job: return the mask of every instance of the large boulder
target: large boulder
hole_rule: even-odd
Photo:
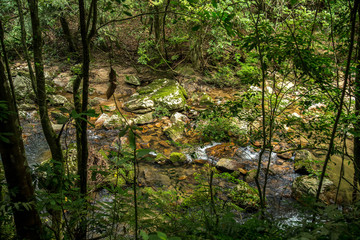
[[[13,79],[13,83],[16,97],[19,99],[23,100],[24,99],[34,99],[35,95],[33,91],[30,78],[23,75],[18,75],[14,78]]]
[[[179,166],[184,164],[188,162],[186,155],[182,153],[178,152],[172,152],[170,156],[170,160],[175,166]]]
[[[237,186],[230,191],[230,197],[232,201],[233,202],[237,205],[247,210],[248,211],[254,211],[258,209],[260,204],[260,200],[259,195],[258,195],[256,190],[253,188],[247,183],[243,181],[240,181]]]
[[[310,151],[306,150],[300,150],[296,152],[294,162],[294,171],[300,174],[307,174],[315,172],[315,171],[320,169],[323,161],[315,157]]]
[[[125,78],[125,82],[131,85],[139,86],[141,85],[141,81],[140,80],[137,76],[133,75],[129,75],[131,76],[126,76]]]
[[[238,169],[242,169],[244,168],[244,164],[242,164],[236,161],[236,160],[225,158],[221,158],[216,164],[216,166],[219,170],[228,172],[241,171]]]
[[[130,122],[133,122],[135,124],[140,124],[138,125],[146,124],[154,122],[153,114],[154,113],[150,112],[142,115],[140,115],[135,118],[130,120]]]
[[[130,98],[125,104],[126,109],[131,112],[140,113],[145,113],[154,110],[156,106],[160,106],[166,108],[171,111],[184,109],[186,102],[186,92],[184,89],[177,81],[168,79],[159,79],[154,81],[148,85],[141,88],[134,94]]]
[[[66,97],[65,97],[61,95],[49,95],[48,98],[51,106],[64,106],[68,104],[69,104],[69,102]]]
[[[319,183],[319,179],[315,176],[299,176],[301,177],[297,177],[293,183],[292,188],[292,194],[295,199],[302,202],[303,201],[307,198],[315,198],[318,189]],[[324,179],[321,190],[319,199],[324,203],[328,204],[333,203],[335,202],[336,190],[336,188],[334,184],[330,179],[326,178],[324,178]]]
[[[95,123],[95,127],[97,128],[101,128],[102,127],[106,129],[112,129],[117,127],[121,127],[125,124],[124,123],[123,119],[116,114],[109,116],[108,114],[104,113],[98,117],[98,118]]]

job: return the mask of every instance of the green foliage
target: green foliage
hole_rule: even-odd
[[[164,107],[160,105],[156,106],[154,110],[153,115],[154,118],[158,118],[161,119],[163,117],[170,117],[171,115],[171,113],[168,108]]]

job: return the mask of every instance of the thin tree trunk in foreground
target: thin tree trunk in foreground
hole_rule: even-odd
[[[52,156],[52,162],[54,174],[55,176],[50,187],[50,191],[54,193],[59,193],[62,188],[63,166],[64,161],[61,147],[60,140],[55,132],[52,127],[51,122],[48,115],[47,99],[45,85],[44,67],[43,63],[42,50],[42,38],[39,18],[38,13],[38,0],[28,0],[31,17],[32,28],[33,36],[33,41],[34,61],[36,77],[37,89],[37,98],[38,102],[40,119],[42,127],[45,137],[50,149]],[[53,228],[55,232],[56,238],[59,239],[61,226],[61,210],[50,210],[52,216],[52,222]]]
[[[34,189],[32,185],[32,181],[29,168],[26,160],[24,147],[21,135],[20,125],[17,113],[14,104],[14,99],[11,95],[2,61],[0,61],[0,102],[6,105],[8,109],[1,109],[0,126],[0,132],[1,136],[0,143],[0,150],[7,184],[11,201],[13,205],[12,209],[14,217],[18,239],[28,239],[33,240],[42,239],[42,230],[40,218],[35,206],[35,202]]]

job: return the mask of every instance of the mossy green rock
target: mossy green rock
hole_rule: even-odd
[[[187,158],[185,154],[177,152],[172,152],[170,156],[170,160],[175,166],[179,166],[185,164],[187,162]]]
[[[16,97],[20,100],[30,100],[35,99],[35,95],[33,91],[30,78],[25,74],[19,73],[14,79],[13,77],[13,83]]]
[[[155,158],[155,162],[160,163],[165,163],[167,159],[165,155],[161,153],[158,153]]]
[[[213,104],[213,99],[207,94],[203,93],[200,98],[199,100],[199,104],[202,106],[208,106]]]
[[[141,81],[140,80],[137,76],[133,75],[129,76],[126,76],[125,78],[125,82],[131,85],[139,86],[141,85]]]
[[[255,179],[257,171],[256,169],[251,169],[253,170],[248,171],[245,178],[246,180],[246,182],[251,182],[255,181]]]
[[[322,164],[322,161],[314,156],[310,151],[306,150],[300,150],[296,152],[294,163],[294,168],[295,172],[302,174],[306,174],[313,173],[320,169]]]
[[[135,124],[139,124],[139,125],[143,124],[147,124],[152,122],[154,121],[153,114],[154,113],[150,112],[145,114],[144,114],[137,117],[132,120]]]
[[[183,137],[185,127],[185,123],[180,121],[174,124],[170,127],[165,130],[165,134],[169,137],[168,138],[175,142],[183,138],[184,136]]]
[[[126,107],[128,111],[138,113],[145,113],[154,110],[156,106],[160,106],[166,108],[171,111],[184,109],[186,103],[186,99],[187,95],[185,90],[179,83],[174,80],[166,79],[159,79],[154,81],[148,85],[140,88],[135,94],[130,97],[129,101],[125,103],[125,107]]]
[[[314,176],[299,176],[301,177],[297,177],[293,183],[292,188],[292,194],[295,199],[301,202],[303,202],[304,199],[309,198],[315,198],[318,188],[319,184],[319,180],[318,177]],[[324,178],[320,194],[320,200],[324,203],[328,204],[333,203],[335,202],[336,188],[333,182],[327,178]]]
[[[255,210],[259,208],[260,200],[258,195],[255,189],[253,188],[247,183],[243,181],[240,181],[238,185],[234,188],[231,190],[230,195],[231,200],[237,205],[249,211],[251,211]]]

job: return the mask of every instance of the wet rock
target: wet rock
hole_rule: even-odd
[[[13,79],[13,83],[16,97],[18,98],[16,99],[34,99],[35,97],[35,95],[33,91],[30,78],[26,76],[22,75],[18,75],[14,78]]]
[[[296,173],[303,174],[308,174],[313,172],[321,168],[321,161],[314,156],[310,151],[306,150],[300,150],[296,152],[295,156],[294,169]]]
[[[110,117],[111,118],[105,119],[104,123],[103,121],[103,126],[107,129],[111,129],[123,126],[124,123],[122,118],[119,116],[115,114]]]
[[[187,163],[187,158],[185,154],[177,152],[172,152],[170,156],[170,160],[175,166],[179,166],[184,164]]]
[[[162,172],[157,171],[154,169],[146,168],[144,168],[140,170],[140,180],[142,183],[143,181],[145,185],[150,186],[169,186],[171,182],[170,178],[166,175],[161,173]]]
[[[208,94],[204,93],[203,93],[200,98],[199,101],[199,105],[202,106],[208,106],[212,105],[214,101]]]
[[[177,124],[175,123],[181,122],[186,123],[190,122],[189,118],[185,115],[178,112],[174,113],[170,118],[171,122]]]
[[[69,93],[73,93],[73,83],[74,79],[70,79],[68,83],[67,83],[65,87],[65,91]]]
[[[105,113],[101,114],[97,120],[96,119],[95,126],[96,128],[100,128],[103,127],[107,129],[112,129],[114,128],[123,126],[123,120],[119,116],[115,114],[110,117],[110,116]]]
[[[257,193],[248,183],[241,181],[236,187],[232,189],[230,193],[230,197],[232,201],[233,202],[237,205],[247,210],[248,211],[254,211],[258,209],[260,201],[259,197]]]
[[[318,188],[319,184],[319,180],[317,177],[313,176],[299,176],[301,177],[297,177],[293,183],[292,188],[292,196],[297,200],[301,202],[305,200],[307,198],[315,198]],[[320,194],[320,200],[324,203],[328,204],[333,203],[335,202],[336,188],[333,182],[327,178],[324,178],[324,179]]]
[[[152,112],[150,112],[145,114],[144,114],[137,117],[131,120],[135,124],[146,124],[154,122],[154,120]]]
[[[61,73],[53,79],[53,82],[55,85],[63,88],[66,87],[69,82],[71,78],[72,77],[68,74],[70,73],[65,72],[63,73]]]
[[[19,110],[28,111],[34,110],[37,109],[35,105],[34,104],[24,103],[19,105]]]
[[[206,151],[207,155],[212,157],[216,159],[225,158],[230,158],[234,156],[236,149],[235,144],[231,142],[229,143],[224,143],[216,145],[212,147],[206,149]]]
[[[239,171],[239,168],[243,168],[245,167],[244,165],[240,163],[235,160],[226,158],[221,158],[216,164],[216,166],[219,170],[228,172]]]
[[[287,160],[291,159],[293,156],[293,152],[291,151],[287,152],[277,154],[278,157],[282,159]]]
[[[185,125],[183,122],[179,122],[169,127],[164,129],[164,131],[167,137],[173,141],[175,142],[180,140],[184,138],[184,133]]]
[[[69,104],[69,102],[66,97],[65,97],[61,95],[50,95],[48,96],[50,103],[50,105],[53,106],[63,106],[67,104]]]
[[[160,153],[158,153],[155,158],[156,159],[154,159],[156,163],[161,164],[165,164],[166,160],[167,160],[166,156]]]
[[[200,159],[195,159],[193,162],[196,164],[200,165],[204,165],[210,162],[206,161],[208,160]]]
[[[131,85],[139,86],[141,85],[141,81],[140,80],[137,76],[133,75],[129,75],[131,76],[126,76],[125,78],[125,82]]]
[[[62,129],[63,125],[64,124],[52,124],[52,127],[55,132],[58,132]]]
[[[91,98],[89,102],[91,106],[95,106],[100,104],[107,101],[106,100],[106,99],[98,97],[96,97],[92,99]]]
[[[245,178],[246,182],[250,183],[251,182],[255,181],[256,173],[257,173],[257,169],[253,169],[249,171],[248,171]]]
[[[138,113],[145,113],[154,110],[156,106],[160,106],[165,108],[171,111],[184,109],[186,103],[185,99],[187,95],[183,87],[179,83],[174,80],[164,79],[159,79],[154,81],[148,85],[139,89],[135,94],[130,97],[129,101],[125,103],[125,107],[126,107],[128,111]]]
[[[102,126],[105,121],[106,120],[110,118],[108,115],[109,114],[103,113],[98,117],[98,118],[95,123],[95,127],[98,128],[102,127]]]

